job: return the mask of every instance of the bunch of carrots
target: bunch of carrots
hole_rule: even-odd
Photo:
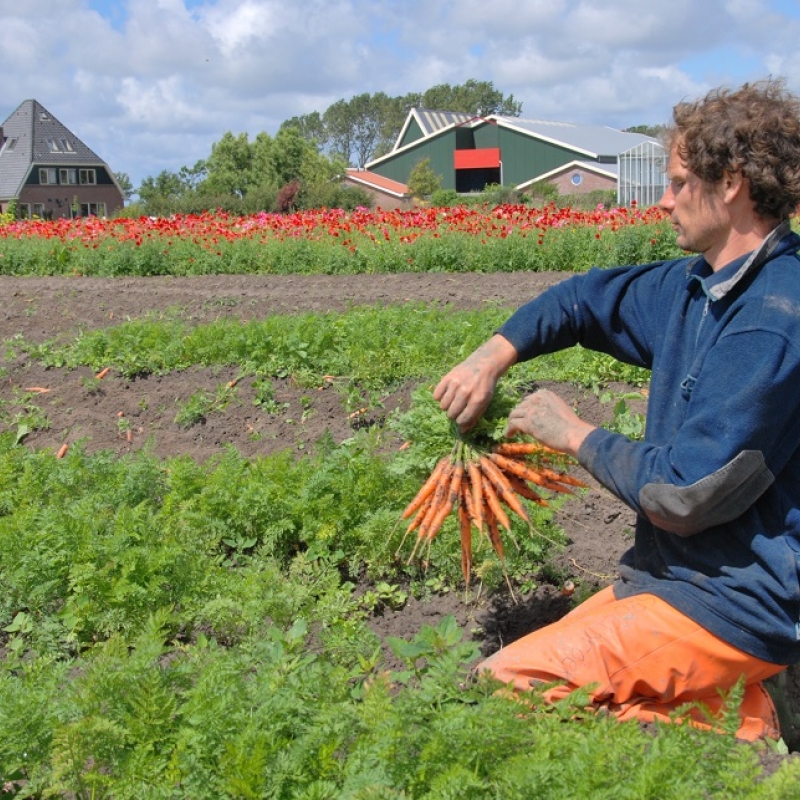
[[[562,471],[546,466],[557,453],[536,442],[501,442],[487,449],[480,448],[458,439],[450,453],[440,459],[416,495],[403,511],[401,519],[409,522],[398,552],[409,534],[416,530],[417,538],[408,561],[413,561],[420,547],[431,542],[450,513],[457,512],[460,530],[462,572],[468,588],[470,581],[472,562],[472,529],[476,529],[481,536],[486,536],[500,560],[504,565],[504,550],[500,535],[501,527],[511,534],[510,511],[531,525],[531,520],[520,498],[526,499],[543,506],[549,505],[539,493],[540,489],[572,494],[572,487],[586,487],[584,483]]]

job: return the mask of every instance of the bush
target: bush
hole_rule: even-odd
[[[303,188],[299,200],[300,207],[304,209],[338,208],[347,211],[352,211],[358,208],[372,208],[374,204],[373,197],[363,187],[349,186],[333,182]]]
[[[441,188],[441,176],[434,171],[429,158],[425,158],[417,162],[411,171],[408,182],[408,191],[414,197],[423,198],[428,197]]]
[[[449,189],[439,189],[431,194],[431,205],[435,207],[451,207],[461,203],[461,199],[459,195],[455,190]]]

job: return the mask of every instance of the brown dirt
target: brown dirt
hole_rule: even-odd
[[[253,379],[241,379],[226,407],[187,428],[174,421],[182,404],[201,389],[212,395],[237,376],[231,368],[198,369],[126,380],[112,371],[97,384],[90,369],[46,369],[23,356],[0,366],[0,400],[10,401],[30,386],[49,389],[34,399],[50,419],[50,429],[29,434],[23,441],[28,448],[57,450],[63,443],[82,443],[88,451],[111,450],[122,455],[146,447],[162,459],[183,454],[205,461],[229,445],[248,457],[294,447],[299,453],[327,433],[339,442],[351,436],[355,428],[382,424],[388,412],[408,407],[411,386],[384,399],[383,404],[354,415],[331,382],[311,389],[295,386],[290,379],[273,381],[277,413],[268,414],[254,404]],[[501,276],[476,274],[415,274],[380,276],[230,276],[126,279],[1,277],[0,342],[19,335],[32,342],[66,339],[120,322],[166,311],[199,325],[228,315],[246,320],[282,313],[340,311],[359,305],[418,301],[439,302],[460,310],[500,306],[512,308],[564,278],[563,274],[514,274]],[[565,504],[557,519],[569,542],[537,589],[513,602],[502,592],[467,603],[459,592],[408,602],[399,610],[386,610],[372,621],[374,630],[381,636],[411,637],[425,624],[437,624],[445,614],[453,614],[486,655],[523,634],[561,617],[574,601],[561,592],[568,579],[579,586],[576,596],[611,583],[616,576],[619,556],[632,542],[633,512],[584,474],[591,488]],[[570,401],[586,419],[599,425],[612,419],[612,404],[604,404],[591,392],[563,384],[552,387]],[[632,409],[644,411],[644,400]]]

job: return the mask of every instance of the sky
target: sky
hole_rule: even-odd
[[[800,0],[671,0],[666,3],[635,0],[36,0],[0,0],[0,123],[28,98],[37,100],[117,172],[127,173],[134,187],[165,170],[176,172],[207,157],[225,132],[275,135],[282,122],[367,92],[400,96],[445,83],[457,85],[471,79],[487,82],[522,105],[523,118],[625,127],[668,123],[674,103],[700,97],[710,90],[771,76],[785,78],[789,90],[800,92]]]

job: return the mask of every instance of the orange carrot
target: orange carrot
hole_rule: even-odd
[[[483,521],[482,510],[483,504],[482,481],[482,475],[480,469],[476,460],[470,458],[467,463],[467,468],[470,482],[472,497],[472,504],[475,510],[476,515],[480,521],[478,528],[479,532],[483,533]]]
[[[538,468],[538,470],[545,479],[560,483],[571,485],[584,488],[587,488],[587,484],[576,478],[563,472],[557,472],[553,470],[545,468]]]
[[[505,472],[504,475],[509,482],[513,489],[518,495],[534,502],[543,507],[547,507],[550,505],[541,496],[528,486],[523,479],[512,473]]]
[[[480,462],[481,470],[493,485],[497,492],[498,498],[526,522],[530,522],[529,515],[517,497],[507,479],[501,470],[489,459],[484,455]]]
[[[411,532],[419,527],[433,502],[433,493],[431,493],[423,502],[407,527],[407,533]]]
[[[463,463],[459,458],[453,466],[450,477],[450,481],[445,501],[441,509],[428,528],[426,535],[428,540],[432,540],[438,532],[447,516],[450,512],[459,498],[461,485],[464,471]]]
[[[110,367],[106,367],[99,371],[95,376],[96,379],[100,380],[107,376],[110,371]]]
[[[436,485],[432,494],[432,502],[430,507],[418,530],[418,534],[420,538],[424,537],[428,528],[446,501],[450,478],[454,466],[449,459]]]
[[[493,452],[512,457],[524,455],[542,455],[557,454],[559,451],[554,450],[538,442],[500,442],[493,448]]]
[[[510,472],[517,475],[523,479],[543,487],[558,492],[572,494],[571,490],[557,483],[548,480],[542,476],[538,470],[533,468],[517,459],[506,457],[496,453],[491,453],[487,455],[494,463],[506,472]]]
[[[402,518],[406,519],[412,515],[422,504],[428,496],[432,494],[444,470],[450,461],[450,455],[442,457],[436,465],[428,478],[424,483],[416,495],[402,513]]]
[[[480,532],[483,526],[483,520],[479,508],[475,506],[474,497],[470,480],[467,477],[462,483],[462,490],[461,494],[462,500],[471,523],[475,525],[476,529]]]
[[[59,459],[63,458],[66,454],[68,450],[69,445],[67,443],[63,443],[59,449],[56,454],[56,458]]]
[[[464,577],[466,588],[469,588],[472,562],[471,535],[471,520],[466,505],[466,498],[471,495],[468,491],[462,494],[462,499],[459,505],[460,540],[461,548],[461,557],[462,573]]]
[[[482,489],[484,498],[496,521],[500,522],[506,530],[510,531],[511,527],[509,518],[503,509],[497,494],[492,484],[485,475],[482,480]],[[486,518],[488,525],[490,519]]]
[[[504,564],[504,551],[498,525],[498,520],[494,513],[492,508],[488,507],[485,514],[486,518],[489,539],[501,562]]]
[[[440,527],[449,509],[446,504],[451,475],[455,467],[450,457],[446,457],[445,467],[434,489],[429,506],[417,529],[417,539],[410,555],[407,563],[411,563],[415,557],[418,548],[423,539],[427,538],[428,532],[435,523]],[[441,521],[437,521],[444,509],[445,511]]]

